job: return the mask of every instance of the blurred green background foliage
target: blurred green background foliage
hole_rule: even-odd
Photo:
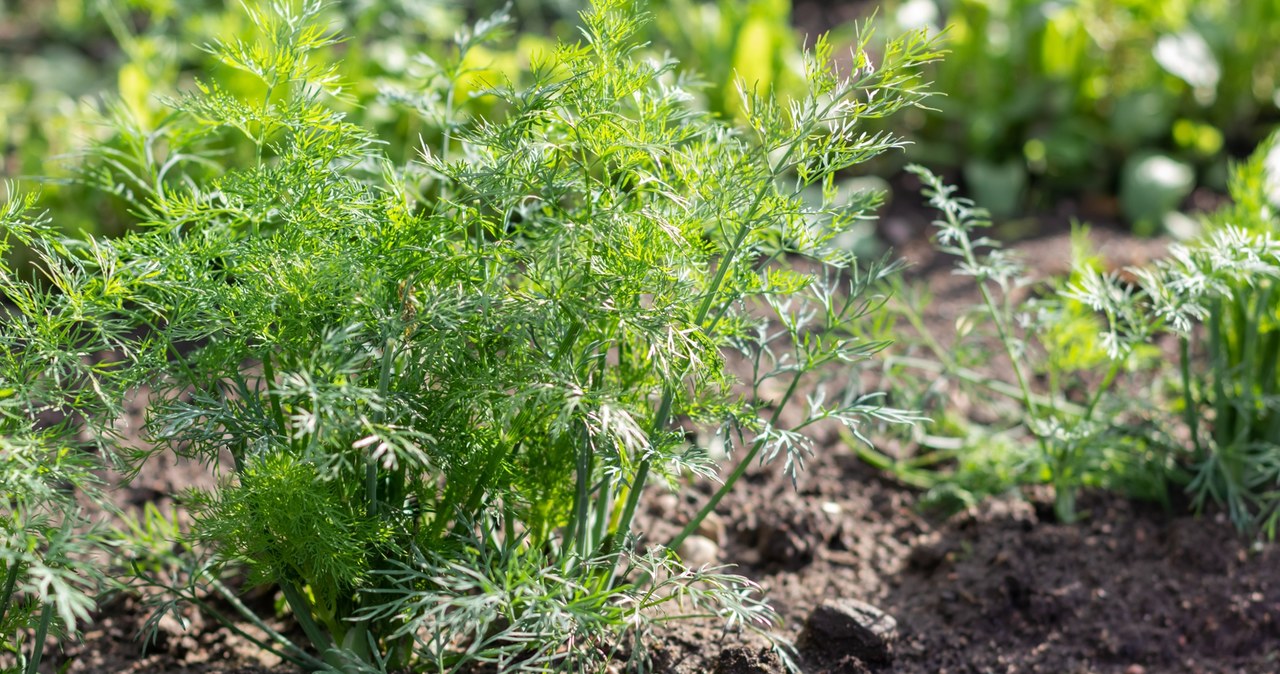
[[[878,165],[881,177],[893,179],[907,161],[917,161],[960,179],[963,189],[1000,220],[1062,209],[1102,221],[1125,221],[1141,233],[1159,233],[1196,188],[1225,193],[1228,159],[1246,156],[1280,118],[1280,3],[1269,0],[896,0],[844,3],[814,0],[793,6],[791,0],[650,0],[650,41],[700,74],[704,105],[726,116],[738,113],[739,86],[792,91],[799,81],[800,47],[818,29],[831,29],[838,47],[863,38],[848,18],[873,15],[880,36],[926,25],[945,33],[950,57],[932,67],[935,112],[918,111],[896,122],[915,142],[907,152]],[[237,0],[0,0],[0,178],[43,178],[42,194],[64,228],[111,234],[133,222],[122,201],[76,186],[70,178],[86,165],[78,150],[109,133],[104,116],[125,116],[133,120],[138,137],[105,140],[144,143],[169,115],[164,99],[218,74],[247,96],[255,83],[231,73],[202,48],[214,36],[246,29]],[[582,0],[334,0],[326,9],[334,29],[356,37],[331,49],[345,85],[344,110],[387,142],[392,160],[403,159],[456,123],[457,103],[490,86],[519,80],[560,39],[576,39]],[[497,47],[479,46],[460,56],[453,38],[463,27],[506,8],[516,27]],[[470,72],[451,102],[422,97],[423,83],[452,67]],[[491,114],[483,104],[467,108]]]
[[[937,114],[916,114],[910,124],[918,143],[912,154],[916,162],[958,170],[975,199],[1001,217],[1045,207],[1064,197],[1092,196],[1111,200],[1110,206],[1142,232],[1156,232],[1163,218],[1197,185],[1225,192],[1228,158],[1246,156],[1278,119],[1280,72],[1280,2],[1265,0],[894,0],[885,5],[882,17],[896,28],[927,25],[947,32],[950,56],[934,68]]]

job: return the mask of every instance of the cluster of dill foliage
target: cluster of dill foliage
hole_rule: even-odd
[[[104,569],[83,566],[84,556],[106,544],[105,530],[81,509],[76,493],[93,500],[101,496],[97,469],[116,454],[100,441],[102,433],[79,433],[84,425],[123,413],[122,389],[94,385],[90,378],[109,367],[80,348],[69,348],[95,330],[72,305],[67,316],[53,306],[58,294],[52,288],[16,281],[12,270],[0,261],[0,287],[5,300],[0,306],[0,672],[34,674],[40,665],[45,639],[70,631],[87,620],[94,605],[93,595],[105,582]],[[31,194],[13,197],[0,206],[0,259],[13,243],[59,239],[46,219],[33,215],[37,198]],[[65,252],[70,242],[61,242],[57,249]]]
[[[982,233],[991,223],[986,212],[926,168],[909,167],[921,180],[930,205],[938,211],[936,242],[940,251],[956,258],[956,273],[974,278],[982,302],[961,318],[947,348],[921,316],[928,298],[895,302],[890,311],[906,318],[911,332],[899,331],[898,353],[885,355],[885,382],[903,400],[935,413],[929,436],[913,429],[917,444],[940,450],[917,458],[890,457],[869,448],[859,450],[863,457],[924,489],[939,505],[964,506],[973,498],[1027,484],[1052,484],[1056,517],[1066,523],[1078,518],[1076,498],[1082,488],[1100,488],[1167,503],[1170,491],[1186,491],[1196,511],[1212,503],[1224,509],[1241,533],[1274,539],[1280,523],[1280,330],[1278,320],[1280,271],[1280,135],[1274,135],[1231,171],[1230,203],[1203,217],[1199,236],[1170,246],[1166,256],[1145,267],[1107,271],[1091,253],[1083,228],[1075,231],[1073,272],[1065,279],[1035,280],[1025,262]],[[1000,415],[997,423],[948,420],[950,402],[936,400],[947,386],[981,400]],[[1008,378],[978,369],[995,358],[1008,365]],[[891,319],[870,334],[874,338],[896,328]],[[1014,298],[1018,289],[1032,286],[1031,299]],[[1178,356],[1166,359],[1161,341]]]
[[[912,420],[856,389],[823,393],[824,367],[866,361],[883,345],[860,338],[852,325],[880,305],[871,290],[892,268],[860,264],[834,240],[878,203],[873,195],[837,193],[832,175],[901,144],[889,134],[866,132],[862,123],[920,103],[926,95],[913,68],[938,56],[923,32],[890,42],[874,59],[858,44],[841,72],[823,39],[807,57],[808,93],[785,101],[743,82],[741,127],[697,109],[677,63],[644,57],[634,38],[644,16],[626,0],[601,0],[583,15],[583,40],[546,54],[523,87],[494,82],[485,105],[505,114],[473,118],[451,88],[463,62],[444,63],[426,98],[444,96],[441,143],[405,166],[386,160],[377,139],[333,110],[344,84],[310,54],[341,39],[315,22],[319,3],[248,8],[260,34],[208,45],[220,62],[262,80],[260,99],[236,97],[211,80],[168,102],[174,113],[153,129],[120,122],[123,141],[98,154],[85,179],[129,200],[142,225],[113,240],[66,238],[21,200],[7,205],[3,232],[38,253],[38,278],[1,270],[0,389],[6,443],[44,456],[112,458],[135,468],[163,451],[200,460],[223,474],[220,488],[185,496],[197,519],[168,565],[135,564],[136,580],[168,597],[160,608],[230,606],[260,629],[248,637],[302,667],[342,672],[459,671],[485,664],[503,671],[599,671],[609,660],[645,667],[643,640],[653,623],[697,615],[765,631],[775,618],[749,581],[714,568],[688,569],[669,548],[638,546],[632,520],[646,483],[717,473],[706,449],[690,442],[694,429],[723,446],[736,463],[707,507],[673,543],[674,549],[754,461],[781,459],[794,474],[813,447],[804,429],[821,421]],[[36,620],[72,630],[87,606],[56,558],[55,536],[74,508],[54,493],[0,523],[7,539],[38,542],[5,550],[6,604],[16,602]],[[293,641],[236,599],[236,587],[276,586],[306,641]],[[126,400],[146,401],[142,443],[120,444]],[[505,32],[496,19],[458,34],[457,54]],[[64,473],[23,464],[16,473],[47,485]],[[239,164],[219,149],[248,142],[254,159]],[[797,422],[783,423],[781,411],[795,402],[805,407]],[[749,376],[727,367],[729,354],[748,364]]]

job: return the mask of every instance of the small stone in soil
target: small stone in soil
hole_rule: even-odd
[[[867,603],[852,599],[833,599],[825,601],[811,613],[796,643],[797,648],[808,659],[827,661],[846,659],[851,656],[869,664],[880,665],[890,665],[893,659],[893,644],[897,636],[897,622],[892,616]]]
[[[685,565],[690,568],[698,568],[703,566],[714,565],[719,561],[719,546],[712,540],[704,536],[695,534],[688,537],[681,543],[677,551]]]
[[[935,540],[918,544],[912,549],[907,558],[908,568],[926,574],[931,574],[947,561],[947,557],[952,551],[952,545]]]
[[[675,493],[665,492],[656,496],[650,500],[649,511],[653,516],[668,518],[674,517],[678,512],[680,503],[680,499]]]
[[[710,512],[698,527],[696,533],[709,539],[718,545],[723,545],[725,541],[725,525],[723,520],[716,512]]]

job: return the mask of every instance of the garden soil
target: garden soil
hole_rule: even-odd
[[[762,586],[783,620],[775,633],[802,645],[796,655],[810,674],[885,672],[904,674],[1013,673],[1080,674],[1266,674],[1280,672],[1280,551],[1239,537],[1221,514],[1186,515],[1104,494],[1086,494],[1081,501],[1082,520],[1071,525],[1053,521],[1047,493],[995,499],[943,519],[920,510],[920,494],[862,465],[834,432],[824,432],[820,450],[795,484],[770,466],[751,471],[719,508],[719,525],[707,528],[709,562],[730,564]],[[144,648],[140,638],[149,613],[133,596],[107,599],[80,641],[46,659],[49,672],[161,674],[283,674],[295,670],[264,657],[248,638],[257,634],[251,626],[224,627],[191,610],[159,620],[156,640]],[[661,629],[650,650],[658,674],[776,674],[785,670],[762,639],[696,622]],[[151,463],[118,499],[121,506],[134,509],[149,501],[168,509],[174,492],[213,481],[200,467],[173,461]],[[668,541],[712,491],[703,483],[675,493],[652,490],[639,523],[653,544]],[[814,609],[822,604],[861,607],[894,629],[871,632]],[[1033,260],[1066,260],[1065,235],[1026,245]],[[1102,235],[1101,243],[1124,255],[1145,255],[1143,246]],[[246,601],[270,613],[272,596],[250,595]],[[932,279],[941,288],[953,282],[949,276]],[[813,633],[801,639],[807,620]]]

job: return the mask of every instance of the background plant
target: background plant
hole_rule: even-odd
[[[115,236],[137,225],[128,196],[88,187],[75,176],[104,157],[84,158],[86,146],[134,153],[128,144],[153,142],[164,135],[171,111],[162,101],[193,81],[215,77],[226,90],[245,97],[263,96],[262,82],[250,75],[228,68],[204,47],[218,36],[252,31],[251,21],[237,0],[98,0],[78,3],[39,0],[0,6],[0,144],[0,176],[41,181],[43,205],[59,212],[57,225],[65,231]],[[325,4],[320,19],[349,33],[352,39],[324,47],[322,56],[339,63],[347,87],[343,100],[334,105],[387,141],[385,152],[399,162],[413,155],[420,135],[432,140],[444,132],[435,109],[447,107],[442,99],[421,110],[389,94],[417,86],[440,66],[457,61],[466,76],[457,78],[451,102],[466,101],[475,89],[504,76],[517,81],[532,53],[555,44],[542,34],[526,33],[500,50],[489,50],[473,34],[459,34],[467,43],[462,50],[450,40],[469,18],[464,8],[437,3],[378,0],[371,2]],[[223,137],[221,166],[243,166],[254,159],[253,144]],[[10,255],[27,255],[19,246]]]
[[[408,168],[385,157],[373,133],[341,114],[342,71],[325,57],[337,43],[317,4],[249,11],[259,37],[211,42],[216,59],[261,81],[258,97],[244,97],[214,78],[167,102],[176,112],[140,142],[103,146],[92,181],[129,200],[143,227],[118,239],[77,244],[46,229],[27,237],[52,272],[44,282],[13,282],[6,290],[28,332],[14,333],[14,347],[27,353],[112,351],[112,366],[93,373],[107,394],[146,387],[148,455],[168,450],[218,466],[226,480],[216,491],[188,495],[198,514],[186,575],[176,580],[144,573],[140,582],[169,589],[174,603],[237,587],[239,576],[278,587],[313,651],[269,630],[263,645],[306,667],[377,672],[406,666],[448,672],[486,662],[506,671],[591,670],[618,653],[643,666],[643,637],[652,622],[705,614],[762,630],[772,618],[751,584],[715,569],[686,569],[669,550],[638,547],[631,521],[647,481],[714,473],[705,449],[688,443],[690,430],[715,431],[737,460],[709,510],[754,461],[783,458],[794,475],[812,447],[803,430],[820,422],[910,421],[872,396],[815,389],[827,364],[864,362],[884,345],[859,338],[853,324],[880,304],[867,293],[892,269],[860,264],[832,241],[876,204],[873,196],[842,198],[832,176],[901,143],[864,125],[924,99],[915,67],[937,56],[922,32],[895,41],[874,65],[862,50],[849,77],[836,73],[825,41],[807,59],[808,92],[788,101],[744,84],[741,129],[698,109],[673,61],[642,58],[635,45],[641,21],[628,2],[601,2],[585,15],[585,43],[562,45],[535,63],[528,83],[498,81],[480,105],[505,115],[446,117],[447,130]],[[427,83],[445,96],[467,69],[445,67]],[[60,321],[98,327],[53,343],[44,335]],[[807,413],[795,424],[782,424],[780,411],[808,391]],[[755,369],[740,383],[725,363],[736,351]],[[119,410],[89,408],[96,424],[107,428]],[[248,164],[218,154],[248,145]],[[817,206],[801,196],[814,184],[825,188]],[[493,21],[479,24],[472,35],[500,34]],[[264,623],[236,601],[244,619]],[[132,134],[128,115],[116,131]]]
[[[698,2],[687,0],[662,0],[653,4],[652,40],[670,48],[671,55],[706,81],[707,85],[701,88],[709,110],[719,115],[734,115],[742,112],[738,82],[761,91],[775,91],[779,96],[801,95],[804,84],[803,53],[791,21],[791,2],[787,0],[769,0]]]
[[[998,494],[1023,485],[1046,483],[1053,487],[1055,515],[1063,522],[1076,519],[1076,494],[1085,486],[1111,488],[1149,499],[1164,499],[1170,466],[1168,427],[1152,421],[1160,417],[1159,385],[1138,380],[1150,392],[1151,405],[1134,405],[1132,396],[1116,395],[1119,374],[1154,374],[1153,347],[1134,340],[1123,353],[1109,350],[1111,342],[1097,336],[1103,322],[1084,304],[1064,292],[1073,279],[1036,279],[1017,257],[983,234],[991,224],[986,212],[924,167],[908,167],[922,180],[924,194],[939,214],[935,239],[939,251],[955,258],[955,274],[972,278],[979,296],[978,305],[961,309],[950,334],[926,317],[931,297],[897,282],[886,319],[872,327],[871,335],[896,334],[898,342],[883,360],[883,385],[893,391],[898,403],[932,412],[934,424],[914,430],[896,459],[868,447],[859,452],[873,464],[897,473],[911,484],[928,489],[927,499],[946,508],[964,507],[989,494]],[[1077,228],[1073,240],[1078,275],[1096,272],[1101,262],[1090,256],[1086,229]],[[966,401],[967,410],[956,409],[957,400]]]
[[[1021,0],[1005,2],[912,0],[888,4],[882,16],[897,26],[946,25],[950,56],[930,73],[942,95],[933,103],[938,115],[916,115],[911,121],[918,144],[911,157],[934,167],[958,167],[976,201],[1002,218],[1082,193],[1120,196],[1124,217],[1150,233],[1196,184],[1225,187],[1227,155],[1247,152],[1261,140],[1277,113],[1277,6],[1264,0],[1223,0],[1189,3],[1149,2],[1145,0],[1095,0],[1073,3]]]
[[[1148,267],[1109,272],[1089,255],[1082,229],[1075,232],[1075,268],[1068,278],[1034,282],[1024,267],[978,233],[989,224],[984,213],[927,170],[915,168],[933,205],[942,213],[937,238],[941,250],[957,257],[957,273],[974,277],[982,304],[959,317],[955,334],[943,334],[925,318],[929,297],[898,284],[891,310],[870,326],[868,335],[897,334],[903,338],[883,360],[883,380],[901,403],[930,411],[935,422],[928,431],[914,429],[898,457],[862,447],[862,457],[929,491],[931,500],[950,507],[970,505],[975,498],[1029,484],[1053,485],[1057,518],[1068,521],[1075,516],[1075,494],[1083,487],[1100,487],[1167,503],[1170,489],[1186,489],[1197,511],[1212,503],[1224,507],[1239,530],[1274,537],[1277,521],[1278,448],[1274,382],[1280,352],[1273,287],[1280,274],[1276,238],[1276,142],[1273,137],[1232,171],[1231,204],[1204,218],[1202,237],[1171,247],[1167,256]],[[982,414],[972,419],[952,404],[963,399]],[[1176,368],[1163,367],[1166,350],[1177,351]]]
[[[1116,278],[1092,273],[1071,290],[1073,295],[1107,317],[1105,342],[1112,357],[1122,357],[1134,344],[1162,333],[1177,335],[1179,347],[1179,392],[1190,451],[1191,477],[1187,486],[1197,509],[1212,501],[1226,507],[1234,523],[1244,531],[1264,531],[1273,538],[1280,515],[1280,424],[1275,415],[1275,374],[1280,355],[1280,336],[1276,334],[1274,286],[1280,270],[1276,238],[1276,140],[1274,136],[1259,147],[1250,160],[1235,168],[1230,187],[1234,203],[1205,218],[1206,234],[1199,240],[1172,248],[1169,256],[1151,269],[1138,270],[1136,284],[1121,284]]]
[[[59,211],[58,226],[69,232],[116,235],[136,225],[128,201],[70,179],[83,165],[82,149],[97,142],[118,148],[158,134],[171,111],[160,101],[195,79],[217,78],[225,89],[249,98],[263,94],[258,79],[225,67],[203,47],[219,36],[252,29],[237,0],[99,0],[78,3],[35,0],[0,7],[0,177],[42,180],[44,205]],[[576,39],[575,16],[587,4],[579,0],[522,0],[504,14],[517,22],[515,39],[498,42],[470,32],[467,23],[503,11],[503,2],[455,4],[398,0],[328,3],[321,11],[321,20],[342,30],[349,38],[323,49],[323,57],[337,61],[346,87],[344,101],[334,103],[353,121],[374,131],[386,144],[384,152],[398,163],[413,156],[421,135],[434,145],[459,113],[480,114],[497,99],[471,100],[473,92],[506,79],[518,83],[528,72],[532,55],[552,50],[557,38]],[[790,95],[801,92],[802,55],[790,24],[790,3],[771,0],[751,3],[655,3],[655,20],[645,25],[646,40],[658,44],[710,83],[695,91],[716,114],[736,114],[736,78]],[[220,160],[223,165],[244,166],[252,157],[252,148],[242,143]],[[127,135],[109,120],[124,114],[131,118]],[[429,83],[438,77],[454,86],[441,89]],[[27,255],[19,246],[11,255]]]

